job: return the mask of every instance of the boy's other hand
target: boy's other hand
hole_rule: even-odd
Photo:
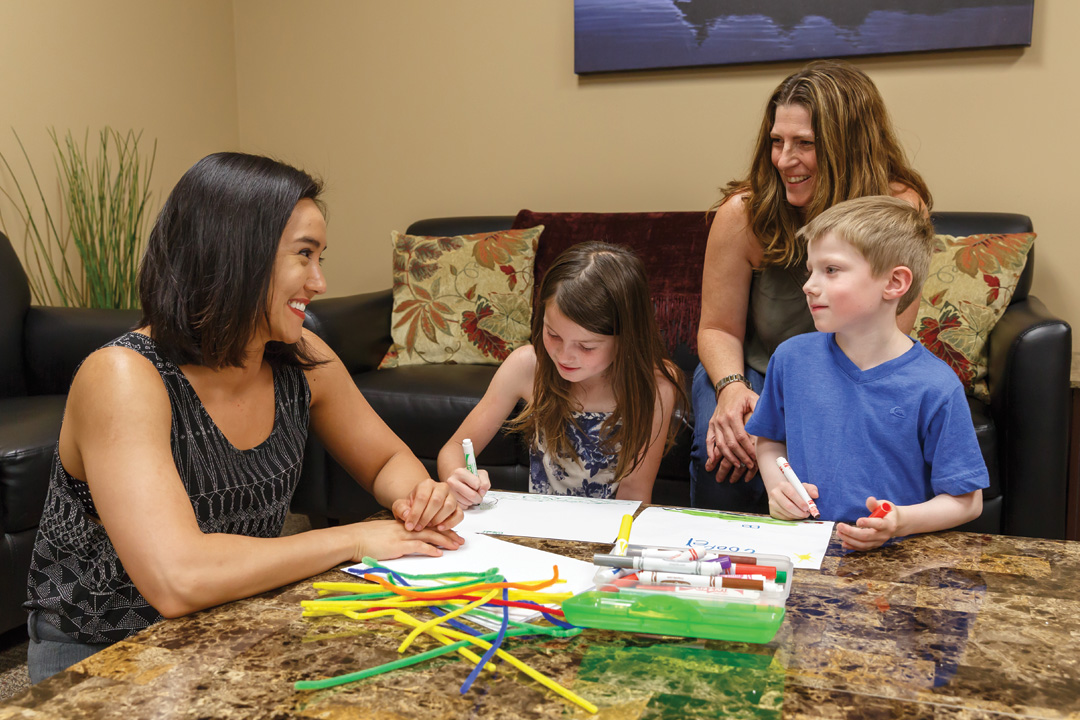
[[[451,490],[458,504],[462,509],[466,509],[482,502],[484,496],[490,488],[490,480],[486,470],[480,469],[477,475],[474,475],[464,468],[458,468],[446,479],[445,483]]]
[[[790,483],[785,480],[780,484],[770,489],[768,493],[770,514],[774,518],[786,520],[795,520],[804,519],[810,516],[809,508],[803,508],[804,502]],[[814,483],[802,483],[811,498],[815,500],[819,497],[818,489]]]
[[[854,526],[844,523],[838,523],[836,528],[837,534],[842,541],[842,548],[849,550],[868,550],[878,547],[895,535],[898,525],[900,508],[891,502],[892,510],[882,517],[877,518],[869,517],[862,517],[857,520]],[[867,510],[872,513],[882,502],[871,496],[866,501]]]
[[[417,531],[427,528],[432,528],[443,531],[453,527],[462,521],[463,516],[455,495],[447,485],[428,478],[417,484],[406,498],[400,498],[392,504],[391,511],[395,518],[402,522],[407,531]]]

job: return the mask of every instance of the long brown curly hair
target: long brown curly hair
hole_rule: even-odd
[[[586,242],[572,246],[559,255],[544,275],[532,317],[531,338],[536,357],[532,401],[508,424],[511,430],[522,432],[531,443],[542,437],[547,451],[559,457],[578,458],[566,432],[566,423],[572,419],[571,383],[561,377],[543,342],[545,310],[552,300],[567,318],[591,333],[615,337],[616,345],[613,361],[607,372],[615,399],[615,409],[601,427],[601,445],[609,455],[619,450],[614,479],[621,480],[641,462],[652,442],[651,431],[658,386],[656,371],[669,380],[676,389],[675,407],[685,413],[689,405],[683,386],[683,373],[668,357],[657,326],[644,266],[632,251],[622,246],[600,242]],[[679,423],[672,419],[665,442],[665,452],[673,446]]]
[[[898,141],[880,93],[868,76],[856,67],[840,61],[823,60],[812,62],[788,77],[775,89],[768,102],[760,129],[748,178],[730,182],[723,189],[720,205],[736,194],[745,193],[750,227],[764,248],[763,265],[793,266],[805,261],[805,245],[795,237],[797,229],[828,208],[844,200],[870,195],[891,195],[890,184],[898,183],[914,189],[929,210],[933,203],[930,191],[919,173],[911,167]],[[788,204],[781,178],[771,159],[771,134],[777,107],[798,104],[810,113],[818,169],[814,195],[803,209]]]

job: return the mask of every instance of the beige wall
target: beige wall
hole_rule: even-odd
[[[573,9],[571,1],[482,0],[371,2],[334,1],[234,0],[241,142],[248,150],[273,152],[321,173],[329,183],[331,249],[327,261],[331,295],[372,290],[389,286],[389,232],[422,217],[467,214],[512,214],[524,206],[537,210],[694,210],[709,206],[719,185],[744,171],[766,95],[797,63],[578,78],[573,72]],[[1078,173],[1071,146],[1080,104],[1075,88],[1080,52],[1073,30],[1080,26],[1080,4],[1069,0],[1037,2],[1032,48],[943,53],[854,60],[878,83],[911,156],[930,184],[938,209],[1015,211],[1031,215],[1039,235],[1035,291],[1054,311],[1080,327],[1080,284],[1068,280],[1080,262],[1080,244],[1073,242],[1076,217],[1066,210],[1066,190]]]
[[[0,0],[0,71],[5,123],[15,126],[39,155],[49,150],[43,127],[140,127],[160,142],[156,182],[166,190],[198,156],[233,147],[271,154],[321,174],[328,184],[331,244],[326,266],[332,296],[389,286],[389,232],[423,216],[514,213],[523,206],[538,210],[691,210],[707,208],[720,184],[743,172],[765,97],[794,64],[688,70],[583,78],[573,75],[573,8],[571,0],[395,0],[231,0]],[[1032,48],[856,59],[880,86],[911,156],[932,187],[938,209],[1015,211],[1032,215],[1039,237],[1035,292],[1069,322],[1080,325],[1080,284],[1068,280],[1080,260],[1080,244],[1072,243],[1073,217],[1066,212],[1066,189],[1076,174],[1070,148],[1080,101],[1075,89],[1080,50],[1072,31],[1080,25],[1080,2],[1043,0],[1037,4]],[[6,128],[0,128],[0,150],[10,155],[14,146]]]
[[[53,126],[62,137],[69,129],[80,140],[89,128],[92,139],[105,124],[122,131],[142,130],[147,151],[156,137],[158,148],[152,181],[155,211],[183,172],[199,158],[216,150],[238,148],[238,133],[232,4],[217,0],[0,0],[0,150],[10,161],[21,183],[32,182],[11,129],[18,131],[45,186],[55,195],[54,150],[46,130]],[[8,206],[2,206],[16,252],[22,253],[21,235]],[[14,190],[7,172],[0,168],[0,186]]]

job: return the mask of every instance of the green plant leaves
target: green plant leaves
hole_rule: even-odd
[[[89,130],[80,146],[69,131],[61,142],[54,129],[48,130],[56,151],[56,164],[63,201],[61,209],[50,208],[33,165],[18,134],[14,133],[30,172],[35,193],[28,199],[7,158],[0,154],[0,161],[12,176],[18,199],[0,189],[16,208],[24,225],[24,261],[35,301],[42,304],[102,308],[139,308],[137,276],[150,216],[150,183],[156,151],[156,140],[148,158],[138,152],[141,134],[130,130],[125,134],[107,127],[101,130],[95,148],[91,147]],[[42,210],[35,209],[35,198]],[[0,226],[6,226],[0,215]]]

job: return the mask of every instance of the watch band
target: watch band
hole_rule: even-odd
[[[752,386],[749,380],[742,373],[737,373],[726,376],[718,381],[714,385],[714,390],[717,397],[726,386],[734,382],[742,382],[748,389],[752,389]]]

